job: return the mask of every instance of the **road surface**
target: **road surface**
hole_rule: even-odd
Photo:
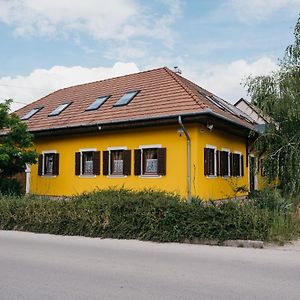
[[[167,300],[186,299],[190,300],[209,299],[261,299],[300,300],[300,242],[292,246],[261,249],[251,249],[182,244],[162,244],[129,240],[95,239],[80,237],[67,237],[16,232],[0,231],[0,300],[26,299],[31,300],[57,299],[68,300],[85,299],[120,299],[136,300],[149,299],[153,300],[162,299]]]

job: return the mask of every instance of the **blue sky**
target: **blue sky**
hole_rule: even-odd
[[[293,30],[300,12],[300,0],[204,0],[200,1],[182,0],[156,0],[152,1],[132,0],[87,0],[83,1],[71,0],[54,0],[50,1],[30,0],[0,0],[0,99],[9,98],[15,99],[14,110],[58,88],[163,66],[173,67],[177,65],[183,70],[183,75],[229,101],[234,102],[247,93],[241,84],[246,76],[264,74],[276,69],[278,58],[282,57],[285,47],[293,42]]]

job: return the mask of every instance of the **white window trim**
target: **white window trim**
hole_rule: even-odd
[[[231,153],[229,148],[221,148],[221,151],[227,152],[228,154],[228,174],[224,176],[222,176],[222,178],[226,178],[230,177],[231,172],[230,157],[230,153]]]
[[[239,158],[240,158],[239,161],[240,159],[239,168],[239,175],[234,177],[241,178],[242,176],[242,152],[238,151],[234,151],[233,153],[235,154],[239,154],[240,155]]]
[[[90,174],[83,174],[82,165],[82,160],[83,152],[96,152],[97,150],[97,148],[81,148],[79,149],[80,155],[80,173],[79,177],[82,178],[96,178],[96,175]]]
[[[217,178],[217,147],[213,145],[207,144],[206,143],[206,148],[213,149],[214,151],[214,174],[212,175],[207,175],[206,178]]]
[[[160,144],[150,144],[146,145],[139,145],[139,149],[141,150],[141,175],[139,175],[139,178],[162,178],[162,175],[156,174],[151,175],[143,174],[143,150],[146,149],[158,148],[162,148],[162,145]]]
[[[162,148],[162,145],[160,144],[151,144],[153,145],[149,144],[151,145],[139,145],[139,149],[143,149],[158,148]]]
[[[162,178],[162,175],[140,175],[137,177],[142,178]]]
[[[57,150],[44,150],[46,151],[42,151],[43,158],[42,161],[42,175],[40,176],[47,178],[53,178],[57,177],[57,175],[53,175],[45,174],[45,163],[44,158],[45,160],[45,154],[56,154],[57,152]]]
[[[108,175],[105,177],[110,178],[126,178],[129,176],[125,175],[121,175],[119,174],[115,175],[111,174],[111,151],[125,150],[129,149],[125,146],[118,146],[114,147],[109,147],[108,146],[107,151],[109,151],[108,168]]]

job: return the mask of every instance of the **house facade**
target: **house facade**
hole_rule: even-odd
[[[179,75],[166,68],[152,70],[63,89],[55,92],[15,112],[28,124],[28,130],[34,134],[34,144],[39,156],[38,163],[29,167],[27,171],[27,191],[34,194],[56,196],[77,194],[97,189],[118,188],[123,187],[137,190],[146,188],[177,193],[184,197],[198,196],[203,199],[224,199],[247,194],[250,186],[249,159],[250,132],[255,132],[255,121],[237,108]]]

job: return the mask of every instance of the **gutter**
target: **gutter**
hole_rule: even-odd
[[[190,204],[191,202],[191,140],[189,134],[184,125],[182,122],[182,117],[180,116],[178,116],[178,122],[182,129],[185,135],[187,142],[187,203]]]
[[[67,126],[63,126],[54,128],[42,129],[35,130],[29,131],[33,134],[39,135],[40,134],[46,135],[47,133],[51,133],[63,130],[77,130],[90,128],[96,130],[100,129],[104,129],[104,127],[123,126],[121,127],[130,126],[136,126],[133,124],[140,122],[149,122],[154,121],[152,122],[163,120],[170,120],[174,119],[175,123],[178,118],[178,114],[174,115],[165,115],[153,117],[134,119],[133,118],[120,121],[111,121],[107,122],[90,124],[86,124]],[[221,115],[214,112],[211,109],[207,108],[202,111],[193,113],[180,114],[181,117],[193,117],[209,115],[225,121],[231,124],[244,129],[258,131],[253,127],[248,127],[226,117]]]

